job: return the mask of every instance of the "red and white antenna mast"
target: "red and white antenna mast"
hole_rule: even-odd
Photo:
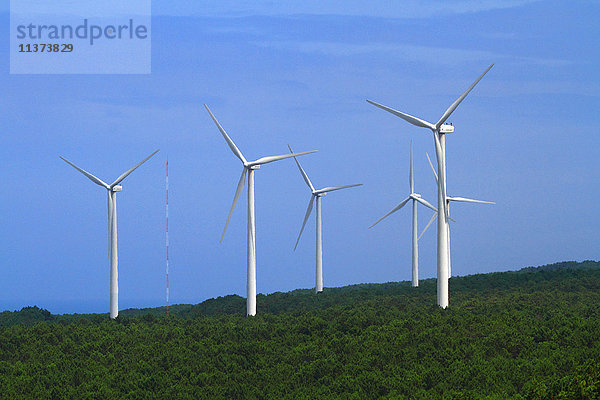
[[[169,235],[168,230],[169,232],[168,215],[169,217],[168,210],[168,190],[169,186],[168,179],[168,158],[166,164],[166,314],[168,317],[169,311]]]

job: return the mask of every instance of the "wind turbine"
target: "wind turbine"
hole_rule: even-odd
[[[312,210],[314,202],[316,198],[316,272],[315,293],[323,292],[322,254],[322,231],[321,208],[321,198],[330,192],[353,187],[360,186],[363,184],[355,184],[333,187],[327,187],[320,189],[315,189],[308,176],[301,166],[295,156],[294,158],[296,163],[304,180],[311,191],[311,196],[305,216],[301,229],[294,248],[294,252],[298,245],[301,236]],[[289,151],[293,154],[292,148],[288,145]]]
[[[222,242],[230,219],[238,200],[245,185],[246,173],[248,176],[248,210],[247,233],[247,316],[252,316],[256,315],[256,264],[255,241],[255,219],[254,196],[254,171],[260,168],[261,165],[292,157],[316,152],[316,150],[304,152],[283,155],[262,157],[254,161],[247,161],[241,152],[216,119],[206,104],[205,107],[230,148],[234,154],[243,163],[243,170],[239,181],[237,187],[232,206],[229,213],[220,241]]]
[[[450,203],[453,201],[458,202],[464,202],[486,204],[497,204],[494,202],[471,199],[470,198],[446,196],[446,205],[449,216]],[[450,242],[449,223],[448,226],[448,235],[447,233],[448,241],[448,277],[451,277],[451,263],[450,246]],[[422,236],[431,224],[437,217],[438,213],[436,211],[432,216],[430,220],[419,236],[418,239]],[[426,152],[426,155],[437,184],[438,181],[438,177],[432,164],[428,154]],[[451,218],[447,217],[453,221]]]
[[[438,173],[438,210],[444,210],[438,221],[437,250],[437,302],[440,307],[445,308],[448,306],[448,242],[449,244],[448,235],[449,230],[448,225],[448,212],[446,196],[446,168],[445,145],[445,134],[454,132],[454,125],[444,124],[448,118],[476,85],[493,66],[495,64],[491,64],[471,85],[464,93],[451,104],[438,121],[434,124],[367,99],[367,102],[393,114],[416,126],[430,129],[433,134],[437,161]]]
[[[80,168],[61,156],[59,157],[67,163],[80,172],[93,182],[100,186],[104,187],[107,191],[108,221],[108,254],[110,261],[110,318],[115,319],[118,315],[118,265],[117,242],[117,224],[116,193],[121,191],[123,187],[118,184],[136,169],[150,158],[156,154],[159,150],[156,151],[134,166],[122,174],[110,185],[84,170]]]
[[[371,228],[390,215],[399,210],[406,205],[409,200],[412,200],[412,208],[413,206],[412,215],[412,287],[418,287],[418,240],[421,236],[417,237],[417,203],[420,203],[433,210],[437,213],[437,209],[423,198],[422,196],[414,191],[413,161],[412,142],[411,140],[410,151],[410,167],[409,180],[410,192],[409,196],[400,203],[389,212],[369,227]]]

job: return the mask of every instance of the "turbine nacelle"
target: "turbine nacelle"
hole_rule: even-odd
[[[439,132],[443,134],[452,133],[454,132],[454,126],[450,124],[442,124],[439,129]]]
[[[417,200],[415,199],[419,199],[423,197],[421,195],[416,193],[412,193],[410,196],[411,198]]]
[[[118,192],[122,191],[122,186],[120,185],[116,185],[110,189],[114,192]]]

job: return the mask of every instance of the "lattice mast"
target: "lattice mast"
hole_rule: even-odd
[[[168,158],[166,164],[166,314],[168,317],[169,311],[169,222],[168,224],[169,218],[169,194],[168,196],[169,191],[168,170]]]

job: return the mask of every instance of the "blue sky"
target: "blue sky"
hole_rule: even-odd
[[[219,240],[242,168],[201,105],[206,102],[248,160],[286,152],[288,142],[298,151],[320,150],[300,160],[315,185],[319,187],[359,183],[365,186],[331,194],[323,199],[324,286],[410,280],[410,209],[403,210],[370,230],[366,229],[408,194],[409,143],[414,142],[416,190],[435,203],[435,184],[424,153],[433,154],[432,135],[364,102],[368,98],[434,122],[491,62],[497,63],[449,119],[457,129],[447,140],[448,194],[497,201],[496,206],[455,204],[451,212],[457,223],[451,226],[453,274],[461,275],[504,270],[565,260],[599,259],[597,209],[600,141],[595,117],[600,109],[599,3],[590,1],[501,1],[410,2],[395,6],[380,2],[254,2],[251,6],[233,2],[153,1],[152,75],[9,75],[9,35],[0,37],[1,140],[3,195],[1,237],[5,245],[0,310],[36,304],[53,312],[108,312],[109,281],[105,192],[57,158],[60,154],[108,182],[158,148],[162,151],[125,180],[118,198],[119,278],[120,308],[164,305],[164,164],[168,155],[170,167],[170,219],[171,303],[197,303],[208,298],[234,293],[245,295],[246,243],[246,196],[241,197],[222,244]],[[266,165],[256,173],[257,285],[259,293],[314,287],[314,214],[295,253],[293,248],[310,195],[292,160]],[[433,228],[420,241],[420,277],[435,277],[435,232]],[[4,1],[0,21],[6,33],[9,28],[8,3]],[[431,213],[419,208],[420,229],[428,222]]]

